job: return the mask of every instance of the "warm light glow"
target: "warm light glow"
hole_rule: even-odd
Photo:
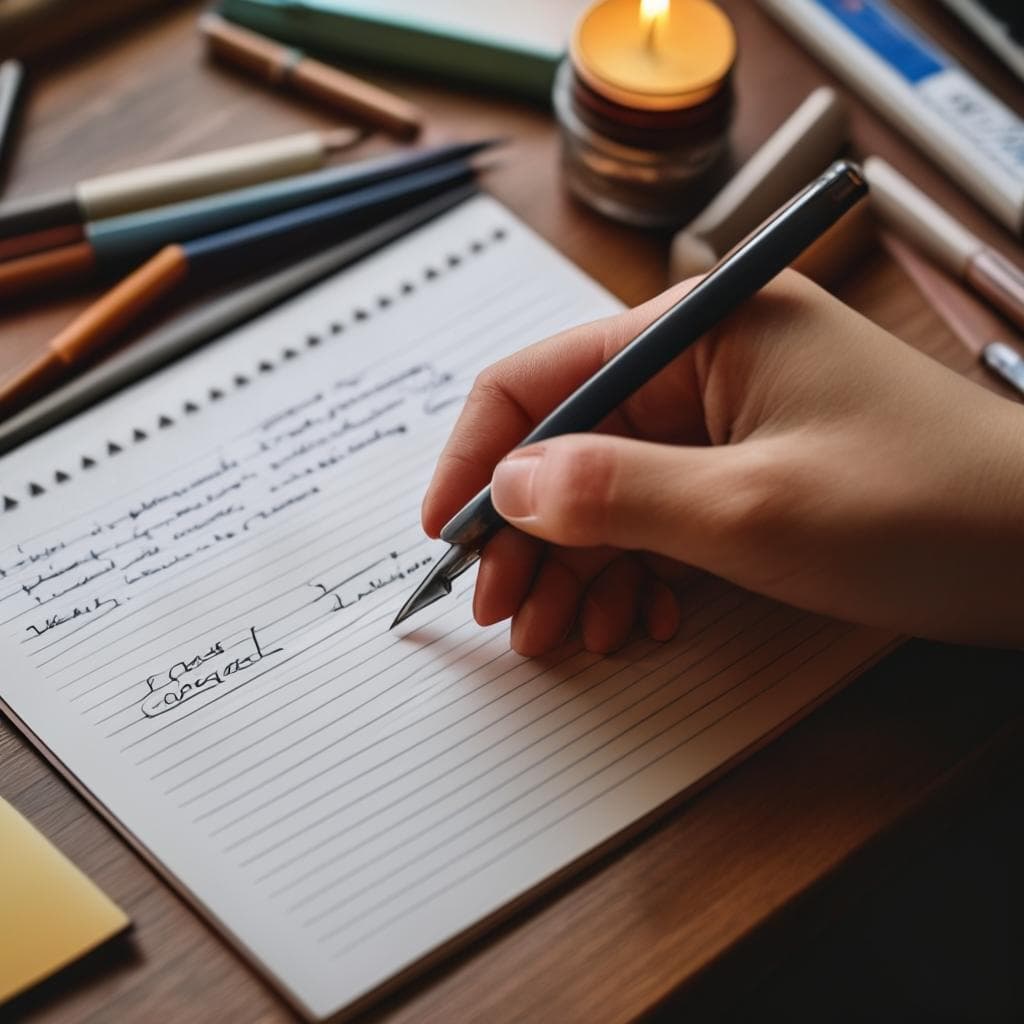
[[[657,48],[656,35],[659,26],[665,21],[669,8],[669,0],[641,0],[640,11],[642,23],[646,31],[646,48],[653,56]]]
[[[640,7],[641,17],[646,25],[656,20],[661,18],[668,12],[670,0],[641,0]]]

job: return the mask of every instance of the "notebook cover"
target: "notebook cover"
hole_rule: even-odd
[[[571,25],[571,12],[566,18],[564,40],[544,42],[527,34],[517,40],[470,30],[461,33],[449,23],[432,20],[429,5],[425,5],[422,19],[414,21],[378,13],[371,2],[331,0],[221,0],[220,11],[226,17],[254,30],[327,57],[343,57],[462,80],[545,103],[549,102],[554,73],[563,54]]]
[[[0,798],[0,1005],[125,930],[131,924],[125,913],[10,805]]]

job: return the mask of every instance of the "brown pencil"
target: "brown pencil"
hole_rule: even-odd
[[[288,47],[228,21],[216,14],[206,13],[199,19],[200,30],[213,54],[273,85],[292,89],[316,99],[365,123],[373,125],[401,138],[415,137],[421,127],[422,113],[416,106],[378,87],[305,55],[301,51]]]

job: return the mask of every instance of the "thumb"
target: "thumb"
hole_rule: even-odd
[[[554,439],[512,451],[496,468],[491,482],[493,504],[505,520],[527,534],[564,546],[609,546],[655,552],[705,569],[714,569],[738,515],[744,492],[739,472],[745,459],[738,446],[688,447],[653,443],[600,434],[577,434]]]

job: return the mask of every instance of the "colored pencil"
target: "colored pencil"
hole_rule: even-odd
[[[247,284],[206,305],[181,316],[140,339],[136,343],[29,406],[0,425],[0,455],[165,366],[311,286],[416,229],[477,193],[475,184],[460,185],[320,253]]]
[[[475,169],[470,161],[459,160],[349,193],[180,244],[169,244],[84,311],[51,341],[45,352],[0,390],[0,414],[11,411],[61,379],[72,367],[94,355],[142,314],[191,276],[207,282],[228,271],[233,277],[259,268],[261,264],[301,256],[327,242],[361,230],[473,178]]]
[[[343,165],[228,192],[93,222],[85,227],[84,240],[0,262],[0,297],[20,296],[64,282],[82,281],[97,275],[123,273],[147,259],[164,245],[180,242],[371,185],[458,159],[467,158],[494,144],[490,140],[441,146]]]

